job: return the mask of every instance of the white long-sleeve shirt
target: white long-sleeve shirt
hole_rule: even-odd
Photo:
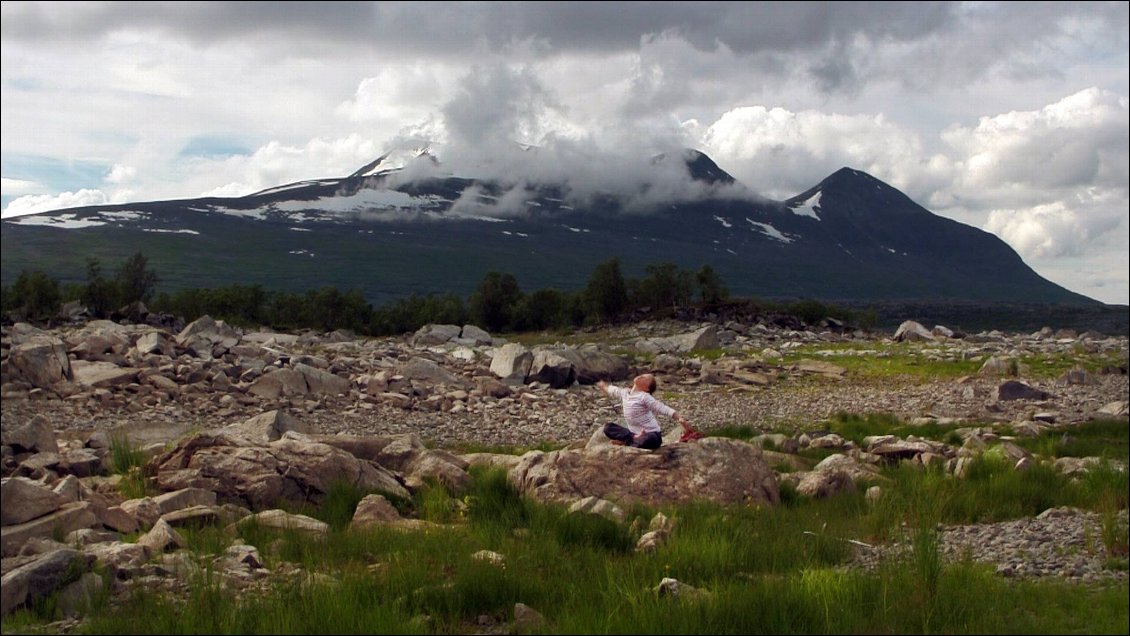
[[[621,388],[609,384],[605,390],[611,396],[617,398],[621,401],[624,416],[627,426],[634,434],[638,434],[642,431],[662,433],[662,430],[655,414],[671,417],[676,411],[646,392]]]

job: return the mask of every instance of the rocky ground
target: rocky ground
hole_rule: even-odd
[[[186,387],[182,378],[166,372],[182,385],[178,391],[155,397],[146,382],[75,393],[60,399],[36,399],[36,393],[7,392],[3,401],[3,420],[21,421],[37,414],[47,416],[60,435],[78,438],[95,430],[127,429],[141,441],[170,441],[186,431],[216,428],[274,408],[290,411],[321,433],[364,434],[416,433],[432,445],[445,447],[473,445],[531,447],[544,443],[560,445],[587,439],[595,427],[619,417],[616,406],[589,384],[572,383],[557,389],[544,382],[512,385],[506,396],[492,397],[472,389],[442,405],[427,404],[422,398],[437,393],[431,385],[422,392],[414,379],[416,397],[410,404],[372,395],[364,385],[365,371],[393,367],[416,356],[429,358],[469,382],[489,376],[491,346],[471,348],[472,361],[451,356],[458,346],[412,347],[410,337],[337,343],[335,355],[316,339],[288,346],[291,356],[312,355],[340,376],[351,378],[355,386],[349,395],[312,394],[263,398],[249,395],[241,383],[195,382]],[[627,373],[655,372],[661,384],[656,395],[688,417],[697,428],[707,431],[726,426],[750,426],[763,432],[817,430],[836,413],[887,413],[907,421],[921,419],[976,423],[1022,422],[1042,413],[1062,426],[1087,421],[1106,405],[1129,398],[1124,361],[1121,372],[1086,374],[1077,378],[1019,378],[1047,397],[1007,401],[997,399],[1001,375],[990,373],[934,380],[897,376],[867,379],[835,367],[808,371],[761,356],[763,351],[788,350],[789,344],[889,342],[890,334],[860,335],[785,331],[744,338],[721,361],[704,362],[691,353],[634,361]],[[1079,349],[1081,342],[1072,336],[1036,338],[1001,334],[991,338],[947,341],[934,358],[986,360],[993,356],[1030,354],[1039,351]],[[698,325],[660,324],[600,335],[607,343],[628,344],[655,333],[675,333]],[[1126,357],[1126,337],[1085,340],[1089,349]],[[758,382],[740,382],[706,369],[712,366],[719,369],[750,368],[761,373]]]
[[[35,383],[27,369],[17,369],[14,352],[24,342],[44,335],[5,327],[2,417],[5,431],[39,417],[48,421],[63,447],[78,447],[95,431],[125,432],[136,445],[165,444],[194,431],[219,428],[274,409],[291,413],[317,433],[368,436],[415,433],[431,446],[454,449],[557,447],[586,441],[600,425],[621,418],[616,405],[589,384],[551,374],[519,378],[496,371],[499,339],[428,341],[420,335],[374,340],[331,335],[242,334],[221,329],[206,336],[151,332],[152,328],[99,324],[54,332],[86,378]],[[908,422],[960,423],[977,428],[997,423],[1032,431],[1073,426],[1103,414],[1125,420],[1130,388],[1126,373],[1127,337],[1046,330],[1031,334],[922,335],[914,351],[924,362],[975,361],[985,369],[961,378],[924,379],[902,375],[860,375],[824,361],[821,347],[853,346],[863,356],[877,356],[892,343],[892,334],[780,329],[760,324],[701,325],[668,322],[637,325],[592,335],[601,350],[618,352],[630,362],[613,378],[624,385],[635,372],[656,372],[660,385],[657,395],[706,432],[725,426],[749,426],[759,432],[814,433],[836,414],[887,413]],[[1081,581],[1126,579],[1126,571],[1105,567],[1111,556],[1094,546],[1101,521],[1096,513],[1051,511],[1036,519],[945,529],[943,551],[951,558],[969,557],[994,563],[1004,576],[1052,576]],[[1116,363],[1101,371],[1072,371],[1055,377],[1031,371],[1016,361],[1035,356],[1102,356]],[[265,387],[264,379],[302,365],[311,370],[301,392]],[[1031,392],[1021,399],[1002,399],[1002,382],[1019,378]],[[676,337],[705,332],[711,337],[705,358]],[[889,547],[861,547],[859,563],[871,566]],[[802,361],[787,354],[803,344],[809,353]],[[422,360],[434,364],[425,375],[414,364]],[[1006,372],[993,371],[991,361],[1001,362]]]
[[[1116,375],[1095,375],[1089,384],[1067,384],[1054,381],[1032,381],[1028,384],[1052,394],[1047,400],[1000,402],[994,397],[999,378],[971,378],[961,382],[952,379],[918,382],[903,380],[861,380],[800,377],[763,387],[736,389],[707,385],[681,385],[678,377],[660,373],[659,397],[690,419],[695,427],[706,431],[725,426],[751,426],[760,431],[820,429],[825,421],[838,413],[860,414],[887,413],[907,421],[917,418],[985,423],[1030,421],[1036,413],[1055,413],[1061,422],[1084,422],[1108,403],[1127,400],[1127,377]],[[338,398],[300,399],[269,405],[289,407],[319,432],[364,435],[416,433],[430,443],[440,447],[481,446],[534,447],[543,443],[558,445],[587,440],[596,426],[619,419],[618,406],[591,386],[576,385],[567,389],[533,388],[512,397],[484,403],[479,408],[457,412],[407,410],[397,406],[360,401],[351,403]],[[188,431],[219,427],[255,415],[257,408],[206,408],[201,410],[175,403],[143,408],[95,409],[85,402],[5,399],[2,418],[20,422],[40,414],[52,421],[61,437],[80,438],[95,430],[135,430],[140,440],[169,441]]]

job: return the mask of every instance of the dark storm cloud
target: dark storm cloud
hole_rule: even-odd
[[[956,4],[929,2],[837,3],[812,2],[751,3],[741,2],[495,2],[485,3],[223,2],[139,3],[4,3],[4,37],[36,39],[93,37],[122,28],[154,29],[204,42],[272,34],[330,42],[364,42],[376,48],[438,54],[463,50],[481,44],[502,48],[513,42],[531,40],[542,43],[550,53],[580,50],[602,52],[636,49],[643,35],[674,32],[701,50],[714,50],[721,44],[739,53],[806,48],[863,34],[872,39],[914,39],[943,28],[954,19]]]
[[[1078,23],[1106,24],[1111,33],[1093,33],[1102,39],[1121,33],[1128,17],[1126,2],[1099,3],[813,2],[497,2],[475,3],[425,2],[235,2],[41,3],[3,3],[3,37],[40,41],[55,39],[91,44],[108,34],[122,30],[138,30],[207,45],[234,42],[268,45],[262,54],[276,59],[321,55],[343,59],[358,58],[364,50],[390,60],[431,59],[464,62],[471,56],[492,53],[532,59],[574,54],[638,53],[662,39],[685,41],[688,50],[726,54],[710,61],[709,77],[728,77],[736,84],[749,81],[751,72],[771,77],[804,76],[820,92],[853,94],[873,79],[896,78],[908,87],[925,90],[934,82],[968,82],[987,73],[1013,77],[1063,72],[1041,62],[1046,45],[1061,37],[1070,38]],[[673,70],[668,84],[703,77],[678,72],[688,55],[663,59],[663,68]],[[905,50],[891,64],[877,62],[876,48],[892,44]],[[661,107],[679,96],[667,95],[659,85],[643,96]]]
[[[513,69],[498,65],[485,68],[475,68],[466,75],[455,95],[442,109],[447,128],[452,137],[452,142],[472,146],[480,146],[500,140],[519,139],[531,139],[539,135],[538,123],[542,114],[556,107],[551,92],[545,88],[533,73],[525,69]]]
[[[635,134],[629,130],[571,138],[559,136],[543,127],[543,116],[559,108],[552,92],[527,70],[498,64],[473,68],[459,81],[453,96],[442,108],[446,141],[431,148],[441,163],[419,162],[398,177],[409,181],[445,172],[488,179],[503,185],[504,193],[495,201],[484,204],[478,188],[469,189],[455,207],[457,212],[485,216],[517,216],[529,210],[526,202],[539,185],[561,186],[567,202],[581,204],[598,197],[615,196],[632,212],[648,212],[659,202],[694,200],[706,197],[749,198],[757,195],[740,186],[713,186],[692,180],[681,157],[686,150],[674,137],[661,141],[653,135]],[[672,157],[660,161],[657,156]]]

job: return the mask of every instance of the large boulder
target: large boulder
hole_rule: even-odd
[[[459,339],[472,346],[488,346],[492,344],[493,338],[488,332],[475,325],[467,324],[462,327],[462,332]]]
[[[141,369],[121,366],[110,362],[77,360],[72,363],[72,372],[75,383],[84,386],[99,388],[109,388],[133,383],[137,381]]]
[[[2,580],[0,599],[0,615],[6,615],[21,607],[33,605],[46,599],[65,585],[71,582],[81,574],[89,570],[93,561],[93,557],[84,555],[79,551],[68,548],[61,548],[35,556],[4,574]]]
[[[396,373],[410,380],[418,380],[433,384],[445,385],[455,387],[466,388],[469,384],[467,380],[445,369],[432,360],[420,357],[414,357],[395,368]]]
[[[283,411],[273,410],[258,415],[239,423],[229,425],[225,430],[244,435],[251,439],[265,444],[279,439],[288,431],[295,431],[301,433],[312,433],[311,429],[299,420]]]
[[[35,387],[47,388],[63,380],[72,380],[73,376],[66,345],[63,341],[53,336],[41,335],[13,345],[9,354],[9,364],[22,377]]]
[[[554,388],[563,388],[572,385],[575,380],[575,372],[572,361],[562,355],[562,350],[542,348],[535,350],[527,378],[527,382],[543,382]]]
[[[220,503],[232,503],[256,510],[275,508],[282,502],[303,503],[320,503],[333,484],[343,481],[359,488],[406,498],[410,496],[396,474],[373,462],[360,459],[345,451],[293,432],[287,432],[278,440],[263,445],[238,435],[202,433],[181,441],[171,450],[155,458],[148,465],[154,472],[156,485],[164,491],[195,487],[215,492]]]
[[[416,331],[411,340],[412,345],[416,347],[424,347],[438,345],[446,343],[451,340],[460,336],[462,329],[459,325],[447,324],[427,324]]]
[[[507,343],[496,350],[491,361],[490,371],[499,378],[525,384],[533,359],[533,353],[524,346],[518,343]]]
[[[1010,380],[999,385],[998,390],[998,400],[1002,401],[1023,400],[1044,400],[1049,398],[1050,394],[1042,390],[1037,389],[1022,381]]]
[[[569,503],[588,497],[597,497],[624,505],[636,502],[657,506],[707,500],[725,504],[743,504],[754,505],[779,503],[779,490],[776,475],[764,459],[759,448],[746,442],[721,437],[708,437],[692,443],[676,443],[651,451],[592,442],[583,449],[571,449],[549,452],[533,451],[526,453],[508,475],[510,482],[523,493],[541,501]],[[600,430],[593,437],[603,436]]]
[[[468,462],[461,457],[443,450],[427,448],[418,435],[412,433],[387,437],[336,435],[312,435],[310,439],[339,448],[360,459],[367,460],[403,475],[405,485],[410,489],[419,489],[429,481],[437,481],[443,484],[452,492],[460,493],[468,489],[471,481]]]
[[[222,321],[217,321],[206,315],[187,325],[176,337],[177,344],[191,352],[197,357],[207,359],[218,357],[239,343],[242,336],[234,329]]]
[[[644,339],[637,343],[637,349],[651,353],[687,353],[699,350],[714,349],[720,346],[716,325],[707,325],[694,331],[667,337]]]
[[[23,523],[55,511],[67,502],[66,498],[39,482],[23,477],[13,477],[0,480],[0,525],[7,526]]]
[[[289,368],[283,368],[265,374],[258,378],[248,387],[247,392],[262,398],[269,399],[306,395],[309,391],[306,378],[300,371]]]
[[[557,353],[572,363],[577,383],[588,385],[602,380],[610,382],[615,382],[627,379],[630,375],[630,368],[627,360],[619,356],[605,352],[595,345],[587,344],[577,348],[564,348]]]
[[[306,364],[299,363],[294,366],[295,370],[302,374],[310,393],[317,395],[349,395],[351,383],[348,379]]]
[[[855,482],[847,472],[839,470],[821,470],[806,472],[796,486],[797,493],[803,496],[814,498],[828,498],[843,492],[852,492],[855,488]]]
[[[174,344],[166,333],[161,331],[149,331],[139,336],[134,345],[136,352],[140,355],[157,354],[169,356],[173,355],[175,351]]]
[[[0,442],[5,446],[11,447],[14,452],[19,453],[29,452],[33,453],[40,452],[54,453],[60,451],[55,435],[54,430],[47,418],[43,414],[38,414],[26,422],[16,423],[5,420],[0,431]]]
[[[894,341],[898,342],[913,341],[931,341],[935,339],[934,334],[928,329],[918,322],[911,320],[907,320],[900,324],[893,337]]]
[[[92,527],[98,524],[98,520],[92,509],[93,505],[89,502],[79,502],[64,504],[53,512],[22,523],[0,527],[0,555],[5,557],[15,555],[28,540],[34,538],[50,538],[60,534],[64,535],[72,531]]]

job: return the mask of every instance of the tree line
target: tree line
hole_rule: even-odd
[[[729,301],[729,292],[721,278],[708,264],[693,272],[669,262],[647,265],[642,278],[625,277],[618,257],[597,264],[582,290],[574,291],[545,288],[525,293],[512,273],[489,271],[466,300],[452,293],[414,295],[374,308],[356,288],[343,292],[330,285],[302,293],[266,290],[259,285],[233,285],[211,288],[193,288],[157,293],[158,275],[150,269],[145,255],[136,252],[108,276],[97,259],[88,259],[86,282],[63,286],[40,270],[22,271],[13,285],[1,288],[0,311],[30,320],[47,320],[58,315],[63,302],[80,301],[92,318],[108,318],[136,311],[139,301],[151,312],[172,314],[188,321],[207,315],[244,327],[266,326],[279,330],[313,329],[323,331],[346,329],[361,335],[386,336],[414,331],[426,324],[476,324],[491,332],[538,331],[614,323],[640,312],[665,312],[693,306],[710,306]],[[811,300],[794,303],[791,313],[812,324],[827,316],[849,318],[844,311]]]

